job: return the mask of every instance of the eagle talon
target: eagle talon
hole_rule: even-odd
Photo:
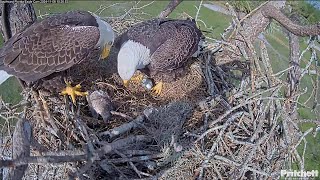
[[[132,81],[141,82],[144,76],[141,74],[137,75],[136,77],[132,77],[130,80]]]
[[[88,92],[82,92],[80,91],[81,87],[81,85],[79,84],[75,85],[77,86],[72,87],[70,82],[66,82],[66,88],[65,88],[61,91],[60,95],[68,95],[70,96],[73,103],[74,104],[76,104],[76,96],[87,96],[88,94]]]
[[[128,88],[129,84],[129,81],[135,81],[139,83],[143,80],[144,76],[141,74],[140,74],[135,77],[130,78],[130,80],[124,80],[123,83],[126,88]]]
[[[161,93],[163,88],[163,84],[164,83],[160,82],[158,83],[153,87],[151,91],[154,93],[155,93],[155,95],[159,96]]]

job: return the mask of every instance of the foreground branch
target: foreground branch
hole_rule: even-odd
[[[13,167],[30,164],[30,163],[37,164],[57,163],[73,162],[80,161],[86,161],[88,158],[86,154],[82,154],[84,155],[79,155],[71,156],[73,155],[63,156],[34,156],[21,158],[14,160],[0,160],[0,167]]]

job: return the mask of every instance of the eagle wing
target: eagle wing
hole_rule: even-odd
[[[162,44],[169,38],[173,36],[175,34],[176,28],[171,19],[152,19],[135,25],[131,28],[128,30],[126,34],[128,39],[138,42],[145,46],[149,48],[151,54]]]
[[[200,40],[202,35],[199,29],[196,28],[196,26],[190,23],[186,23],[184,24],[180,24],[177,28],[175,35],[171,36],[171,38],[167,39],[164,43],[157,48],[151,57],[151,61],[149,67],[150,71],[167,71],[174,70],[181,67],[198,49],[198,44]],[[188,21],[192,22],[189,19]]]
[[[82,11],[72,11],[63,14],[55,15],[33,24],[20,33],[18,33],[9,40],[0,51],[0,70],[4,70],[18,77],[27,82],[31,82],[47,76],[55,72],[63,71],[80,62],[90,57],[91,53],[96,49],[95,47],[99,39],[99,30],[95,18],[90,13]]]

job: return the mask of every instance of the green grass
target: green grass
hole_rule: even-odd
[[[19,83],[15,77],[10,77],[9,79],[4,82],[4,83],[0,85],[0,95],[5,102],[10,102],[8,103],[16,104],[20,102],[22,98],[22,97],[20,94],[20,93],[22,90],[22,89]]]
[[[311,133],[306,136],[307,144],[306,150],[305,153],[305,169],[308,170],[318,170],[320,173],[320,167],[319,163],[320,161],[320,157],[319,152],[320,152],[319,148],[320,136],[319,132],[315,138],[312,133]],[[312,123],[303,123],[300,127],[303,132],[307,130],[312,127],[315,128],[315,125]],[[302,153],[304,148],[304,142],[298,147],[298,151]]]

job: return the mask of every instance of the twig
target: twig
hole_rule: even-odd
[[[120,139],[111,143],[102,143],[100,144],[104,146],[95,151],[101,156],[107,154],[108,154],[114,150],[117,149],[115,150],[121,149],[131,144],[134,144],[138,142],[149,142],[153,139],[147,137],[143,135],[132,136],[132,135],[122,139]]]
[[[202,6],[203,0],[201,0],[199,5],[200,6],[196,7],[197,11],[195,18],[196,23],[197,22],[200,12],[200,10]]]
[[[112,139],[117,136],[118,136],[135,128],[144,121],[144,116],[140,116],[130,122],[122,125],[113,129],[109,131],[102,132],[98,135],[102,136],[106,136],[109,138],[107,139]]]
[[[108,161],[116,164],[117,163],[135,162],[145,161],[153,159],[157,159],[162,158],[164,157],[162,153],[160,154],[156,154],[144,156],[133,157],[127,158],[111,159],[108,160]]]

